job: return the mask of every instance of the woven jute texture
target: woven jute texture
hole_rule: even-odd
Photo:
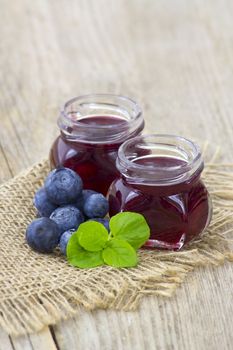
[[[49,255],[38,254],[30,249],[25,242],[25,228],[35,216],[32,200],[35,190],[41,186],[49,170],[48,161],[44,160],[30,169],[4,184],[0,186],[0,244],[1,248],[0,263],[0,324],[10,335],[18,335],[28,332],[38,331],[46,325],[53,324],[78,312],[80,305],[90,310],[97,308],[111,308],[125,310],[134,310],[138,305],[142,297],[148,295],[155,295],[170,297],[178,286],[184,281],[185,276],[198,266],[215,265],[223,264],[227,260],[233,261],[233,255],[230,248],[230,234],[233,230],[233,165],[216,164],[212,163],[207,164],[203,177],[212,196],[213,204],[213,218],[211,224],[201,238],[189,245],[186,249],[179,252],[153,251],[139,251],[140,262],[137,268],[129,269],[117,269],[107,266],[91,269],[80,270],[69,265],[59,251]]]

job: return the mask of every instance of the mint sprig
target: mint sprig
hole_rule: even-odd
[[[69,262],[74,266],[81,268],[90,268],[100,266],[106,264],[111,266],[120,268],[125,267],[133,267],[137,265],[137,257],[136,250],[142,246],[149,238],[150,230],[145,218],[141,214],[130,212],[124,212],[113,216],[110,220],[110,232],[109,234],[104,226],[100,223],[92,221],[86,222],[80,225],[78,229],[71,237],[67,246],[67,257]]]

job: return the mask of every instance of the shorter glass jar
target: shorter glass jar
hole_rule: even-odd
[[[62,110],[58,121],[58,125],[61,131],[60,135],[55,141],[50,152],[50,159],[51,167],[65,166],[74,170],[81,176],[84,183],[84,188],[94,190],[101,192],[105,195],[111,183],[118,175],[118,171],[115,163],[119,146],[125,141],[130,138],[140,134],[144,126],[144,121],[141,109],[136,102],[128,98],[121,96],[106,94],[94,94],[75,98],[67,102]]]
[[[146,218],[151,230],[150,240],[144,246],[171,249],[176,250],[199,235],[206,228],[210,221],[211,217],[211,201],[207,190],[200,178],[204,165],[201,153],[198,146],[185,138],[171,135],[150,135],[146,136],[139,136],[125,142],[119,149],[117,161],[117,168],[122,175],[111,184],[108,195],[110,203],[110,217],[121,211],[129,211],[141,213]]]

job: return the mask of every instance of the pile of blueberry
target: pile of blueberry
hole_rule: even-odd
[[[38,212],[38,218],[33,221],[28,227],[26,231],[26,238],[27,242],[31,248],[39,252],[46,253],[51,253],[58,244],[63,254],[66,255],[66,247],[69,239],[74,231],[75,232],[82,222],[92,220],[97,221],[103,224],[109,232],[109,220],[104,218],[108,212],[109,206],[107,199],[103,195],[92,190],[83,190],[83,186],[82,179],[73,170],[66,168],[59,168],[50,172],[45,181],[44,186],[36,192],[34,199],[34,204]]]

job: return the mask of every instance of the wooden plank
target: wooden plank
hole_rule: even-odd
[[[47,327],[44,328],[44,329],[36,334],[30,334],[29,336],[33,349],[40,350],[57,350],[57,347],[54,341],[49,328]]]
[[[55,343],[48,327],[45,327],[44,329],[37,333],[23,336],[15,337],[11,337],[12,345],[13,343],[14,350],[56,350],[58,349]]]
[[[2,147],[1,142],[0,145],[0,165],[1,163],[0,170],[0,184],[7,180],[13,176],[13,173],[6,155]]]
[[[14,350],[33,350],[33,347],[30,341],[30,339],[26,334],[25,336],[13,337],[12,336],[11,340],[13,347]]]
[[[0,350],[14,350],[13,346],[12,345],[11,341],[8,335],[0,328]]]

